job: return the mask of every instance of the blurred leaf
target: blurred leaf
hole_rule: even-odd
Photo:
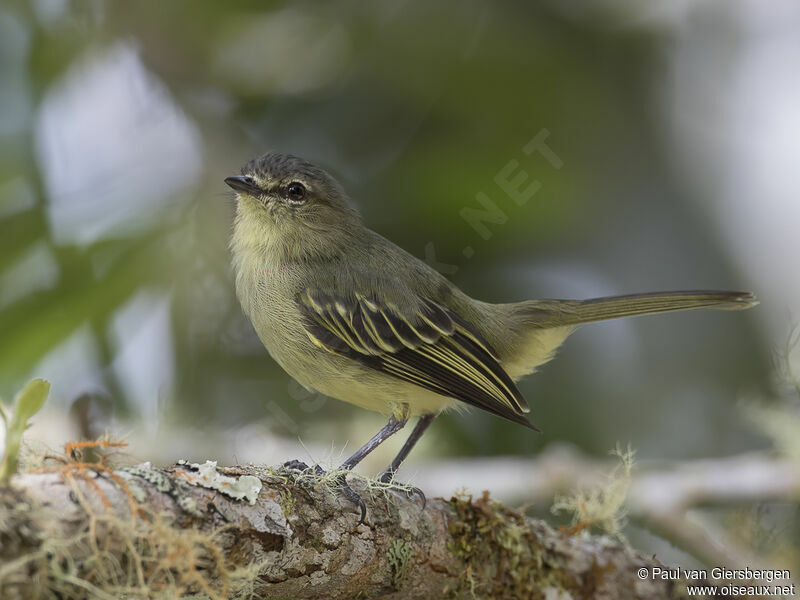
[[[162,278],[168,270],[169,261],[165,261],[162,243],[151,237],[131,243],[115,257],[100,276],[94,276],[86,259],[93,255],[89,251],[79,263],[80,269],[71,273],[77,277],[71,278],[68,270],[56,287],[23,299],[0,314],[0,331],[4,332],[4,342],[0,350],[0,378],[7,381],[18,379],[49,351],[90,319],[105,319],[143,286],[165,283]]]
[[[26,385],[16,398],[10,421],[4,414],[4,419],[6,427],[5,449],[0,469],[0,485],[4,484],[17,471],[17,458],[23,434],[29,421],[43,406],[49,393],[50,385],[48,381],[41,379],[34,379]]]
[[[47,235],[47,230],[41,211],[26,211],[0,220],[0,273],[6,269],[28,250]]]

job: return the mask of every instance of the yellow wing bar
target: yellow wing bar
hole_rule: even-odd
[[[395,307],[366,296],[340,298],[314,290],[307,290],[297,298],[305,314],[305,332],[315,344],[327,351],[349,357],[368,367],[442,395],[454,398],[533,429],[524,414],[528,412],[527,404],[514,383],[500,365],[494,350],[466,321],[449,309],[427,299],[420,299],[416,310],[410,315],[403,314]]]

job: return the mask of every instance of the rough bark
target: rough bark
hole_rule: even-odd
[[[121,598],[194,596],[216,598],[247,596],[262,598],[583,598],[682,598],[686,588],[679,582],[639,578],[638,569],[661,566],[656,560],[643,558],[609,538],[562,532],[505,507],[487,497],[429,500],[424,510],[419,499],[396,490],[376,489],[366,480],[350,474],[349,481],[367,504],[367,518],[361,525],[357,508],[322,478],[292,471],[244,466],[214,469],[214,465],[177,464],[162,470],[143,464],[129,470],[111,471],[67,464],[52,471],[17,475],[8,488],[0,488],[0,597]]]
[[[764,450],[725,457],[675,462],[638,462],[630,477],[625,502],[626,515],[631,522],[639,523],[695,557],[699,562],[710,565],[724,565],[729,568],[771,568],[770,564],[719,527],[710,529],[697,512],[690,514],[690,510],[705,507],[722,507],[756,505],[768,502],[796,503],[800,497],[800,462]],[[572,493],[576,489],[603,486],[614,461],[597,460],[583,455],[571,446],[559,445],[540,452],[534,461],[517,457],[461,459],[437,462],[416,468],[415,483],[435,494],[454,489],[460,485],[472,487],[478,482],[489,487],[494,496],[506,502],[548,502],[560,494]]]

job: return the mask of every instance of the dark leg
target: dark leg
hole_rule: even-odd
[[[380,477],[380,481],[384,483],[391,483],[397,470],[413,448],[433,421],[437,415],[435,414],[428,414],[420,417],[412,432],[398,454],[389,466]],[[422,508],[424,511],[426,504],[426,497],[420,488],[413,487],[411,491],[422,499]]]
[[[435,414],[428,414],[420,417],[412,432],[406,442],[390,465],[381,476],[380,481],[387,483],[391,482],[395,473],[413,448],[433,421],[437,415]]]
[[[378,446],[406,425],[407,419],[399,420],[392,415],[387,424],[365,444],[349,457],[340,467],[343,471],[350,471],[354,467]],[[350,488],[346,481],[344,472],[343,472],[340,479],[340,489],[345,496],[360,508],[361,513],[359,524],[363,523],[366,516],[366,507],[360,496]]]
[[[345,479],[345,473],[353,468],[378,446],[406,425],[407,419],[400,420],[392,416],[387,424],[365,444],[354,453],[340,466],[341,474],[339,478],[339,486],[343,494],[351,501],[358,506],[361,512],[359,524],[363,523],[366,516],[366,507],[360,496],[350,488]],[[311,470],[308,466],[299,461],[288,461],[284,466],[291,469],[300,471]],[[317,465],[314,470],[319,475],[325,472]],[[402,452],[402,460],[411,448]],[[418,423],[414,432],[420,427]],[[406,446],[410,445],[407,441]]]
[[[392,416],[387,424],[365,444],[360,448],[341,465],[341,469],[351,470],[354,467],[378,446],[405,426],[407,419],[399,420]]]

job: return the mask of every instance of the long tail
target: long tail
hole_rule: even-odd
[[[747,292],[721,291],[676,291],[672,292],[660,292],[598,298],[580,301],[574,300],[535,300],[518,303],[518,311],[524,315],[526,321],[545,327],[579,324],[616,318],[697,309],[738,310],[750,308],[758,304],[754,294]]]

